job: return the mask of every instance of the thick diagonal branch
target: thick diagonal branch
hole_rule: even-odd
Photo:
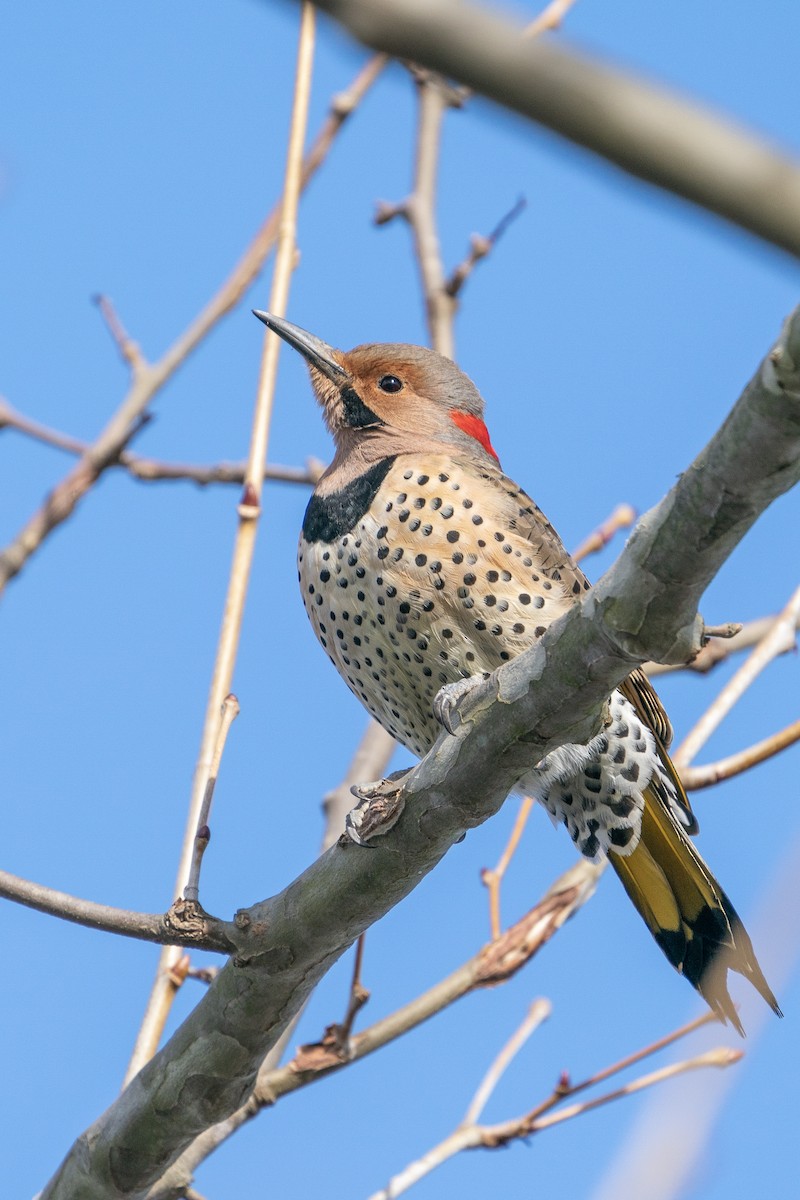
[[[443,734],[427,757],[398,783],[406,808],[396,826],[371,849],[336,844],[280,895],[239,915],[239,955],[220,974],[195,1011],[121,1096],[79,1141],[43,1195],[43,1200],[131,1198],[142,1194],[204,1129],[232,1114],[253,1091],[258,1066],[318,981],[359,934],[407,895],[463,834],[495,813],[524,770],[562,742],[584,740],[595,730],[606,696],[636,665],[648,659],[681,660],[698,648],[702,626],[696,609],[706,585],[761,512],[800,477],[800,337],[800,309],[718,433],[663,501],[643,518],[616,564],[584,599],[549,629],[534,648],[502,667],[480,686],[455,735]]]
[[[331,14],[363,43],[402,59],[409,59],[456,81],[598,154],[633,175],[683,197],[796,255],[800,254],[800,164],[725,119],[662,88],[551,44],[522,38],[522,30],[484,7],[456,0],[319,0],[317,6]]]

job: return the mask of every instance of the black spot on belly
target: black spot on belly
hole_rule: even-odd
[[[362,475],[353,480],[343,490],[322,496],[314,494],[308,504],[303,525],[303,534],[306,541],[331,543],[353,528],[370,506],[382,483],[395,461],[395,456],[390,456],[376,463]]]

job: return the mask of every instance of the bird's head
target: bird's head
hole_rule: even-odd
[[[306,358],[314,391],[338,450],[347,450],[355,440],[368,436],[396,442],[398,448],[435,445],[481,453],[496,459],[483,418],[484,403],[475,385],[451,360],[427,348],[408,344],[365,344],[344,353],[284,319],[257,310],[254,315]]]

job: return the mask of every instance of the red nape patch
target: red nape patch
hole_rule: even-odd
[[[481,446],[499,462],[499,458],[491,443],[487,428],[483,421],[471,414],[458,410],[450,410],[449,414],[452,420],[460,429],[479,442]]]

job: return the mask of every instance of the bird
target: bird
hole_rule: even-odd
[[[318,481],[307,506],[298,548],[298,573],[304,605],[316,636],[346,684],[371,714],[401,744],[422,758],[441,734],[436,695],[496,669],[528,648],[592,586],[540,509],[502,469],[484,420],[484,402],[474,382],[451,360],[425,347],[409,344],[364,344],[344,353],[284,318],[254,309],[254,315],[305,358],[314,394],[335,444],[334,458]],[[565,825],[579,852],[595,862],[607,858],[661,950],[721,1020],[744,1032],[726,982],[729,968],[747,978],[778,1016],[782,1015],[735,909],[690,839],[699,827],[668,751],[673,728],[647,676],[638,668],[608,698],[604,728],[585,745],[566,744],[530,766],[517,788],[538,799],[556,823]]]

